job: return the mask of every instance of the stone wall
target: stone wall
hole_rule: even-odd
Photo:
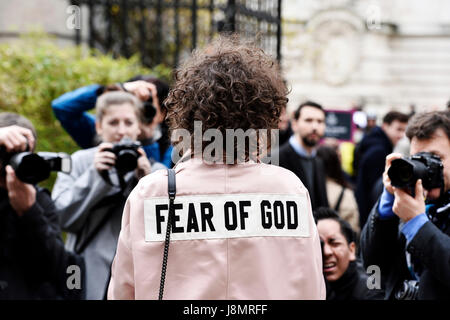
[[[64,46],[73,44],[75,31],[74,16],[75,12],[69,8],[71,3],[67,0],[5,0],[0,2],[0,42],[9,42],[17,40],[21,34],[36,31],[43,31],[53,35],[58,44]],[[79,26],[81,31],[82,39],[87,39],[87,13],[83,10],[79,12]]]
[[[416,104],[416,110],[443,109],[450,98],[450,1],[436,0],[431,3],[423,1],[382,0],[374,1],[349,1],[283,0],[283,20],[282,65],[285,77],[291,88],[289,108],[293,109],[302,101],[308,99],[316,100],[327,108],[348,109],[353,105],[364,103],[366,111],[371,111],[381,115],[391,109],[395,109],[409,112],[409,104]]]

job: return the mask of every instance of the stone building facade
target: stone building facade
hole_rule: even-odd
[[[302,101],[308,99],[314,100],[331,109],[349,109],[355,105],[364,105],[364,110],[381,115],[391,109],[409,112],[411,103],[416,106],[416,111],[435,109],[444,109],[450,97],[450,0],[423,1],[419,0],[283,0],[283,24],[282,65],[285,77],[291,88],[289,108],[293,109]]]
[[[409,104],[415,104],[417,111],[434,108],[443,109],[450,98],[450,0],[282,0],[283,12],[282,66],[285,78],[291,88],[289,108],[293,109],[304,99],[316,100],[328,108],[339,109],[349,109],[355,105],[365,105],[365,110],[381,114],[392,108],[409,112]],[[14,41],[19,34],[38,28],[54,35],[60,45],[73,45],[74,11],[69,8],[69,0],[15,0],[11,1],[0,1],[0,42]],[[80,31],[84,43],[87,38],[87,14],[81,12]]]

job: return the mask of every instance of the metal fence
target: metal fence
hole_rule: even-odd
[[[79,44],[86,40],[90,47],[98,49],[103,52],[109,52],[116,56],[123,56],[128,57],[133,54],[140,53],[143,64],[147,66],[154,66],[161,63],[171,66],[176,66],[182,58],[189,54],[191,50],[208,42],[217,34],[221,32],[234,32],[256,40],[259,46],[281,61],[281,0],[95,0],[71,0],[71,4],[80,6],[84,12],[88,12],[88,32],[87,39],[82,39],[80,29],[75,30],[75,42]]]

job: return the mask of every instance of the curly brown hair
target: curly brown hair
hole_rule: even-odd
[[[209,129],[218,129],[224,137],[227,129],[241,129],[245,131],[249,129],[264,129],[271,130],[277,128],[281,111],[286,105],[288,91],[282,79],[277,63],[261,49],[247,42],[242,41],[237,35],[231,36],[222,36],[201,50],[195,50],[190,58],[180,68],[175,71],[175,83],[165,103],[168,110],[167,121],[171,132],[178,129],[186,129],[193,137],[194,127],[194,121],[202,121],[202,135]],[[202,142],[202,151],[207,147],[207,142]],[[174,146],[179,142],[173,140]],[[193,140],[190,145],[193,151]],[[266,147],[270,148],[270,140]],[[225,140],[223,144],[225,149]],[[248,152],[246,147],[246,156]]]

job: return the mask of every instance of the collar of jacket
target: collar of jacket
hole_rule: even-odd
[[[439,228],[445,232],[445,229],[450,226],[450,191],[448,191],[439,198],[433,201],[427,201],[426,212],[431,221]]]
[[[300,156],[307,159],[311,159],[315,157],[317,152],[316,149],[313,149],[310,155],[301,145],[297,140],[296,136],[294,135],[292,135],[289,140],[289,143],[293,150]]]
[[[359,277],[357,267],[356,261],[350,261],[350,262],[347,269],[344,273],[338,280],[331,282],[329,282],[330,287],[335,293],[339,295],[340,292],[345,292],[355,284]]]
[[[212,166],[220,166],[241,165],[256,164],[258,163],[253,160],[249,159],[249,160],[243,163],[234,164],[230,164],[221,162],[213,162],[205,161],[202,157],[201,155],[195,156],[197,155],[192,155],[192,153],[191,149],[188,149],[183,155],[176,163],[174,167],[174,168],[178,168],[182,166],[184,167],[183,163],[194,163]]]

